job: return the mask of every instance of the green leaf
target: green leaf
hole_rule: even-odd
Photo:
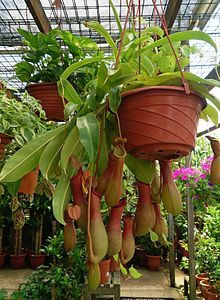
[[[93,58],[88,58],[78,62],[74,63],[71,65],[61,74],[60,79],[66,79],[77,69],[86,65],[103,60],[103,57],[97,57]]]
[[[84,24],[85,26],[94,30],[102,36],[103,36],[108,45],[112,48],[115,53],[117,53],[117,48],[112,38],[108,32],[99,22],[95,21],[92,21],[88,22],[84,22]]]
[[[127,269],[120,263],[119,264],[121,273],[124,275],[127,275],[128,273]]]
[[[73,115],[76,110],[78,105],[72,102],[70,102],[66,104],[64,109],[65,119],[68,120],[68,118],[72,115]]]
[[[95,162],[97,155],[98,151],[99,139],[100,132],[99,134],[99,124],[97,119],[93,113],[88,113],[87,115],[77,118],[77,127],[79,130],[80,138],[81,142],[83,145],[89,156],[90,160],[90,162]]]
[[[61,150],[64,142],[65,136],[65,134],[62,130],[55,138],[51,140],[45,148],[40,158],[39,165],[41,171],[43,176],[47,179],[50,177],[56,168],[59,161],[60,153]]]
[[[172,42],[176,42],[188,40],[200,40],[208,43],[212,46],[213,46],[216,52],[217,52],[217,46],[215,42],[213,40],[207,33],[201,31],[197,31],[189,30],[188,31],[182,32],[178,32],[170,35],[169,37],[171,41]],[[163,38],[158,40],[140,49],[137,53],[137,55],[141,55],[140,54],[150,50],[168,43],[168,41],[167,37],[165,37]]]
[[[142,35],[148,34],[150,33],[151,35],[155,35],[155,34],[159,36],[161,39],[164,35],[164,33],[163,29],[162,29],[159,27],[156,26],[154,27],[145,28],[142,32]]]
[[[73,155],[78,158],[81,151],[82,151],[83,147],[80,141],[79,135],[79,131],[77,127],[75,126],[70,132],[65,140],[65,142],[63,147],[61,151],[61,167],[65,173],[67,172],[67,168],[69,160],[71,155]]]
[[[219,121],[218,112],[212,105],[208,104],[206,108],[203,112],[204,113],[205,113],[212,122],[217,126],[218,126]]]
[[[0,181],[7,182],[11,182],[16,181],[25,175],[32,170],[38,165],[40,157],[47,144],[59,133],[64,130],[63,126],[40,135],[17,151],[5,164],[0,175]]]
[[[66,207],[70,200],[71,196],[70,182],[70,178],[68,177],[63,173],[57,184],[56,189],[53,195],[52,208],[53,206],[53,214],[57,221],[62,224],[65,225],[64,216],[64,212]]]
[[[115,113],[119,107],[121,103],[120,88],[121,87],[117,86],[113,88],[112,88],[109,93],[109,100],[110,110]]]
[[[130,155],[127,155],[125,161],[125,163],[129,169],[139,181],[140,181],[147,184],[151,183],[155,175],[155,173],[156,171],[154,162],[140,159]]]
[[[35,132],[30,128],[24,127],[26,128],[22,127],[21,126],[20,131],[23,137],[27,142],[33,140],[34,136],[35,136]]]
[[[58,84],[58,91],[61,97],[64,97],[68,102],[72,102],[79,105],[83,103],[82,99],[81,98],[78,93],[77,93],[75,89],[70,82],[66,79],[61,78],[59,82],[58,80],[57,86]]]
[[[15,69],[16,75],[22,82],[29,82],[31,75],[34,69],[33,65],[27,62],[23,61],[21,62],[20,62],[15,65]]]
[[[112,0],[109,0],[110,5],[113,11],[116,22],[118,29],[118,30],[121,35],[122,31],[122,27],[119,16],[116,9],[114,4]]]
[[[150,234],[150,238],[153,243],[156,243],[154,242],[158,241],[159,237],[158,236],[154,231],[150,230],[149,229]]]
[[[141,277],[143,275],[141,273],[136,270],[138,269],[135,269],[132,265],[129,269],[129,272],[132,278],[137,279]]]

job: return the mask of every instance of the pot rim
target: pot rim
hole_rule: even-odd
[[[34,83],[30,83],[27,85],[26,85],[25,89],[32,88],[30,87],[35,87],[41,85],[39,86],[46,85],[57,85],[57,83],[55,82],[38,82]]]
[[[183,92],[185,93],[185,88],[182,86],[147,86],[143,87],[134,89],[121,93],[121,96],[122,98],[126,96],[141,92],[149,90],[173,90]],[[200,94],[194,91],[190,90],[190,94],[193,94],[200,97],[202,104],[202,110],[206,108],[207,104],[207,102],[205,98]]]

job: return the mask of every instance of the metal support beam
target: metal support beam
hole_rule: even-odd
[[[40,31],[44,33],[47,33],[52,29],[48,18],[47,17],[45,12],[40,1],[41,0],[25,0],[26,4],[30,11]]]
[[[182,4],[182,0],[178,0],[174,1],[173,0],[169,0],[165,14],[165,18],[168,30],[169,31],[170,31],[174,23],[180,8],[181,4]]]
[[[170,285],[171,287],[175,287],[175,255],[174,248],[174,225],[173,216],[172,214],[168,214],[168,221],[169,239],[170,244],[169,247],[169,261],[170,279]]]

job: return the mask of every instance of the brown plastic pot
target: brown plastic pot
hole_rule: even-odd
[[[31,268],[35,269],[40,266],[43,265],[44,265],[46,258],[46,254],[41,254],[37,255],[31,254],[29,255]]]
[[[1,253],[0,256],[0,268],[1,270],[4,266],[5,265],[6,253]]]
[[[191,92],[190,94],[186,94],[183,87],[167,86],[154,86],[136,89],[122,94],[122,103],[119,108],[118,112],[120,121],[122,136],[128,140],[125,145],[128,152],[137,157],[148,160],[164,160],[178,158],[186,155],[194,148],[197,131],[197,126],[201,110],[206,107],[206,100],[195,92]]]
[[[159,256],[154,256],[146,254],[146,262],[148,270],[153,271],[158,271],[160,269],[160,265],[161,257]]]
[[[10,255],[10,263],[13,269],[20,269],[24,267],[25,259],[27,254],[25,253],[18,255]]]
[[[196,274],[195,278],[196,277],[197,286],[198,284],[199,286],[199,282],[202,280],[207,280],[208,281],[209,280],[208,275],[207,273],[199,273],[201,274]]]
[[[23,177],[20,184],[18,192],[20,193],[27,194],[32,194],[34,193],[38,178],[39,168],[37,165],[36,169],[30,172]]]
[[[218,294],[217,293],[213,287],[210,287],[206,289],[206,292],[207,300],[220,300],[220,295]]]
[[[138,245],[135,248],[135,253],[137,256],[137,262],[139,266],[145,266],[145,267],[147,266],[147,262],[146,253],[143,247]]]
[[[0,133],[0,159],[1,161],[4,157],[5,151],[6,146],[10,143],[12,138],[9,136],[3,133]]]
[[[41,102],[42,108],[45,110],[46,114],[48,120],[61,121],[65,120],[64,119],[64,108],[62,99],[59,94],[58,91],[57,84],[55,83],[38,83],[34,84],[31,84],[26,87],[26,89],[31,96],[32,96]]]
[[[110,260],[111,259],[106,259],[108,260],[104,260],[99,263],[100,271],[101,278],[100,280],[100,284],[104,284],[108,282],[109,276]]]
[[[207,300],[207,297],[206,290],[211,287],[208,281],[206,280],[201,280],[199,283],[199,287],[203,297]]]

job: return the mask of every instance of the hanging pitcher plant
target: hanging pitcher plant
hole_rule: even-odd
[[[76,242],[75,225],[87,233],[88,273],[89,288],[94,291],[100,284],[100,270],[99,263],[107,256],[111,257],[118,254],[122,265],[127,263],[134,255],[135,243],[135,236],[141,236],[153,231],[157,234],[159,241],[163,244],[166,240],[168,233],[167,226],[161,211],[161,205],[171,214],[176,215],[181,212],[181,197],[172,179],[171,164],[171,158],[160,162],[161,178],[157,175],[155,161],[143,159],[132,151],[130,146],[132,142],[128,136],[124,136],[118,110],[123,104],[123,93],[140,88],[155,86],[184,86],[183,93],[188,94],[193,91],[208,99],[208,106],[202,113],[202,117],[217,124],[220,105],[219,100],[209,93],[206,85],[220,87],[219,81],[204,79],[183,70],[189,61],[189,57],[186,53],[192,53],[196,50],[188,45],[188,51],[183,51],[182,41],[189,40],[199,40],[208,43],[216,50],[217,46],[208,34],[198,31],[187,31],[168,35],[163,16],[159,15],[163,29],[155,26],[148,28],[139,20],[139,24],[134,20],[130,29],[126,28],[132,12],[131,8],[133,0],[129,2],[125,24],[123,29],[117,12],[111,0],[110,0],[120,35],[119,48],[106,29],[99,23],[94,21],[83,24],[102,36],[112,51],[110,56],[98,55],[92,58],[86,58],[68,67],[61,76],[58,85],[60,95],[68,101],[65,107],[65,123],[37,137],[22,148],[7,161],[0,175],[0,180],[4,182],[11,182],[19,179],[38,165],[43,176],[48,179],[57,174],[58,169],[60,174],[53,197],[53,209],[54,215],[58,222],[64,225],[65,248],[68,252],[73,248]],[[122,214],[127,201],[123,192],[123,169],[125,164],[133,174],[137,181],[138,192],[139,196],[135,216]],[[92,68],[98,61],[99,65],[97,76],[85,86],[85,99],[80,96],[68,79],[73,73],[83,68]],[[100,206],[104,200],[109,210],[110,220],[106,227],[103,221]],[[159,14],[155,0],[153,0],[155,11]],[[123,229],[121,225],[121,219],[123,215]],[[136,129],[136,133],[143,134]]]

